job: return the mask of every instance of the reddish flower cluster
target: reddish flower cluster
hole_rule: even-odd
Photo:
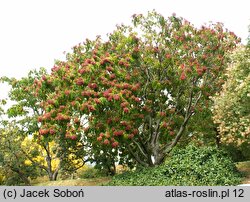
[[[44,74],[42,77],[43,82],[44,81],[48,80],[47,79],[47,78]]]
[[[114,148],[118,147],[119,143],[117,142],[113,142],[112,145],[113,149]]]
[[[140,98],[138,97],[133,96],[131,97],[135,102],[140,103]]]
[[[95,83],[90,83],[89,82],[88,87],[92,89],[95,89],[99,86]]]
[[[58,112],[61,112],[65,110],[66,106],[63,105],[62,104],[59,108]]]
[[[89,91],[85,90],[87,91],[82,91],[81,94],[83,97],[87,96],[85,97],[89,97],[93,94],[91,93],[93,92]]]
[[[125,133],[121,130],[117,130],[119,131],[114,131],[113,134],[115,136],[121,136]]]
[[[129,109],[126,107],[124,108],[123,109],[124,113],[129,113]]]
[[[102,142],[106,145],[110,144],[110,141],[107,139],[106,139]]]
[[[108,66],[107,65],[106,70],[112,72],[114,71],[114,68],[110,66]]]
[[[139,134],[139,133],[138,129],[133,129],[132,134],[135,135]]]
[[[51,72],[56,72],[61,69],[60,68],[60,67],[55,65],[51,70],[53,71]]]
[[[166,112],[161,111],[160,114],[161,118],[162,117],[166,116]]]
[[[122,87],[123,89],[127,89],[131,87],[130,86],[128,83],[123,83]]]
[[[70,117],[67,115],[63,115],[65,114],[58,113],[55,119],[55,120],[62,121],[66,121],[70,120]]]
[[[65,96],[66,94],[68,97],[68,94],[69,96],[71,91],[69,90],[65,90],[64,94],[65,92]]]
[[[51,128],[50,130],[49,128],[49,132],[52,136],[53,135],[56,133],[55,129]]]
[[[171,53],[170,55],[169,53],[164,56],[168,59],[172,58],[171,57]]]
[[[122,121],[120,122],[122,126],[127,126],[129,124],[125,121]]]
[[[109,76],[111,80],[116,78],[116,75],[114,74],[110,74]]]
[[[79,124],[80,123],[80,119],[78,118],[74,118],[74,123]]]
[[[51,117],[51,112],[48,112],[43,115],[43,120],[49,120]]]
[[[120,100],[120,96],[118,94],[114,94],[116,95],[113,95],[114,100],[118,100],[116,101]]]
[[[134,85],[133,84],[131,90],[134,91],[135,91],[139,90],[141,85],[139,84],[141,83],[138,83]]]
[[[103,96],[107,98],[109,97],[112,91],[111,87],[110,89],[107,90],[103,92]]]
[[[81,74],[83,74],[87,72],[86,68],[82,68],[77,71]]]
[[[123,66],[127,68],[131,65],[126,61],[120,60],[118,63],[120,66]]]
[[[85,60],[84,63],[83,62],[81,66],[85,67],[91,64],[91,65],[95,65],[96,64],[94,60],[88,58],[88,59]]]
[[[101,102],[99,98],[94,98],[94,102],[97,104],[101,104]]]
[[[186,78],[186,74],[183,72],[182,71],[180,78],[180,80],[185,80]]]
[[[55,101],[50,99],[46,102],[49,104],[54,105],[55,103]]]
[[[77,138],[77,136],[75,135],[71,135],[67,137],[72,140],[76,140]]]
[[[38,122],[42,122],[43,121],[43,117],[41,116],[38,117]]]
[[[127,102],[123,102],[119,105],[123,108],[124,108],[128,106],[130,104]]]
[[[95,111],[95,107],[92,105],[87,105],[88,111],[91,112]]]
[[[78,78],[76,81],[76,84],[80,86],[84,84],[84,80],[82,78]]]
[[[47,135],[49,132],[49,130],[47,129],[39,129],[39,134],[42,135]]]
[[[133,139],[134,135],[135,134],[129,134],[128,137],[128,139]]]
[[[112,64],[111,60],[109,58],[105,58],[101,60],[100,64],[103,65],[108,64]]]

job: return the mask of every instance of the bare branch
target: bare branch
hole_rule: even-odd
[[[158,119],[156,122],[156,124],[154,134],[154,138],[153,143],[156,144],[158,143],[159,138],[160,134],[159,130],[161,121],[161,119]]]
[[[132,142],[136,144],[139,149],[139,150],[143,156],[145,156],[147,159],[147,154],[143,151],[144,149],[140,146],[141,145],[132,138]]]

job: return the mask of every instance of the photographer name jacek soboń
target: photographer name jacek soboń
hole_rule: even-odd
[[[61,190],[57,188],[53,190],[53,193],[51,193],[51,190],[44,189],[42,190],[31,190],[23,189],[21,193],[19,195],[20,197],[29,198],[47,198],[52,196],[53,197],[62,197],[62,198],[66,197],[83,198],[84,196],[84,191],[82,189],[78,190],[71,190],[69,189]]]

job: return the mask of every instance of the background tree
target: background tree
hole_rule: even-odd
[[[103,42],[99,37],[93,41],[88,40],[83,44],[79,44],[73,48],[73,53],[67,55],[67,61],[57,63],[53,69],[51,74],[43,80],[41,86],[37,85],[38,90],[48,83],[54,87],[55,91],[49,95],[43,109],[52,116],[42,118],[42,127],[47,130],[46,134],[39,134],[52,137],[47,129],[57,124],[60,130],[59,134],[53,136],[54,138],[58,137],[63,141],[67,139],[75,141],[80,139],[92,149],[98,144],[105,145],[113,151],[113,155],[135,160],[139,164],[145,166],[152,166],[161,164],[166,156],[186,133],[185,129],[191,117],[199,114],[199,110],[206,107],[205,103],[210,97],[220,90],[223,82],[224,71],[227,65],[227,53],[234,49],[239,40],[232,32],[228,32],[219,24],[197,28],[184,19],[174,15],[166,19],[161,15],[155,12],[149,12],[147,16],[139,15],[134,15],[131,26],[120,25],[114,32],[110,34],[107,42]]]
[[[250,109],[249,105],[250,101],[250,46],[243,46],[238,48],[232,56],[232,64],[228,67],[227,72],[228,79],[226,81],[221,92],[217,94],[214,98],[214,108],[213,106],[214,121],[218,126],[220,137],[222,143],[231,145],[240,148],[244,150],[245,155],[249,156],[250,146],[249,148],[250,140]]]
[[[14,122],[10,122],[12,123],[6,123],[4,124],[4,128],[0,128],[0,166],[2,170],[2,176],[3,174],[5,178],[4,180],[4,184],[11,185],[15,185],[19,184],[30,185],[30,179],[32,179],[36,178],[39,174],[39,169],[35,166],[31,164],[27,164],[26,162],[27,158],[26,157],[23,153],[21,147],[21,145],[23,141],[23,136],[20,135],[21,132],[18,127],[16,127]]]
[[[28,76],[23,78],[19,80],[12,78],[3,77],[1,81],[7,82],[11,87],[9,94],[9,99],[15,103],[9,107],[7,111],[7,114],[10,119],[15,119],[17,126],[21,132],[18,134],[24,139],[29,136],[32,136],[32,140],[34,145],[39,146],[39,150],[27,152],[27,150],[23,150],[23,154],[31,161],[33,165],[38,167],[45,171],[48,175],[50,180],[56,180],[60,169],[61,169],[62,165],[72,168],[76,169],[76,167],[82,166],[84,163],[79,160],[72,162],[68,157],[73,151],[69,151],[70,147],[63,148],[59,146],[55,139],[51,138],[45,138],[37,134],[45,132],[41,128],[41,123],[37,122],[38,117],[44,116],[48,116],[42,106],[43,105],[43,101],[47,99],[47,94],[53,90],[48,86],[44,86],[38,90],[36,89],[36,85],[40,86],[41,84],[40,80],[45,78],[47,73],[45,69],[43,67],[38,71],[34,70],[29,72]],[[42,161],[38,162],[33,160],[34,155],[30,155],[35,152],[39,155],[44,156],[46,163]],[[56,128],[52,127],[48,129],[50,134],[52,135],[56,133]],[[55,168],[53,161],[56,157],[59,162]],[[40,155],[37,151],[41,151]],[[77,152],[81,151],[78,148]]]

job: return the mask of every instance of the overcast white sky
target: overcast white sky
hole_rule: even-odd
[[[104,35],[114,30],[116,24],[131,22],[130,21],[131,16],[135,13],[146,13],[147,11],[155,9],[165,16],[169,16],[174,12],[179,16],[184,17],[192,23],[198,26],[210,21],[217,22],[223,22],[225,26],[242,38],[244,43],[248,35],[248,26],[250,23],[250,0],[0,0],[0,76],[7,76],[19,78],[26,75],[28,71],[35,68],[44,67],[50,69],[53,67],[54,59],[64,59],[63,51],[70,51],[73,46],[83,41],[87,38],[93,38],[97,35]]]

